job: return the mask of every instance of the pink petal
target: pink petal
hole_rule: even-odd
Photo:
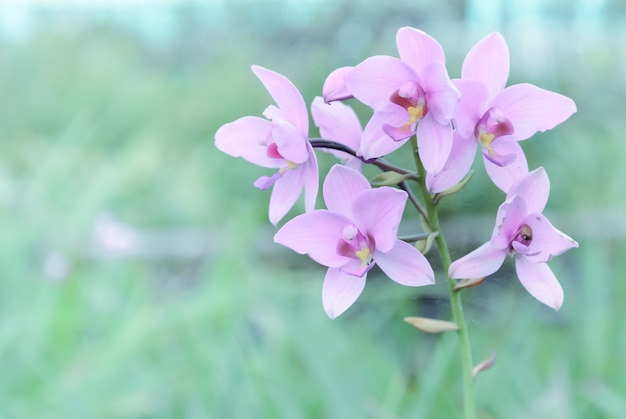
[[[462,79],[469,79],[478,80],[484,83],[488,90],[490,97],[493,97],[505,88],[509,73],[510,57],[508,48],[504,39],[500,33],[494,32],[479,41],[468,53],[463,63],[462,70]]]
[[[519,280],[526,290],[534,297],[541,302],[557,310],[562,306],[564,296],[563,289],[552,271],[546,263],[533,263],[523,256],[520,255],[516,257],[516,269]]]
[[[453,262],[450,266],[448,273],[450,278],[457,279],[472,279],[485,277],[497,271],[503,263],[507,253],[506,250],[492,247],[491,243],[488,242],[461,258]]]
[[[311,110],[315,125],[319,127],[322,138],[335,141],[345,145],[356,151],[360,146],[361,138],[363,129],[357,115],[351,107],[341,102],[325,103],[321,97],[317,97],[312,101]],[[341,153],[341,157],[346,157],[346,153]]]
[[[300,254],[307,254],[315,261],[325,266],[334,267],[340,267],[349,262],[350,258],[339,255],[336,250],[338,241],[342,238],[344,229],[352,221],[339,214],[325,210],[318,210],[297,216],[286,223],[274,236],[274,241],[291,249]]]
[[[360,101],[376,110],[382,110],[389,104],[391,95],[404,83],[411,80],[417,80],[418,76],[413,69],[399,59],[388,56],[375,56],[367,59],[358,65],[351,71],[345,75],[345,80],[348,90]]]
[[[462,137],[455,132],[453,139],[453,143],[451,152],[446,163],[441,171],[433,174],[427,172],[426,183],[428,188],[431,193],[435,193],[442,192],[458,184],[468,173],[473,163],[476,153],[476,141]]]
[[[578,243],[571,238],[554,227],[545,216],[541,214],[531,214],[526,218],[525,223],[532,229],[532,239],[527,249],[527,253],[526,257],[528,261],[534,263],[547,262],[553,257],[561,254],[573,248],[578,247]]]
[[[302,135],[308,136],[308,112],[303,97],[291,81],[282,75],[273,71],[255,65],[251,67],[256,76],[259,78],[289,122],[299,129]]]
[[[397,111],[383,112],[375,112],[367,124],[364,130],[361,143],[361,154],[364,159],[371,159],[381,157],[390,154],[399,148],[407,142],[409,138],[399,141],[395,141],[384,131],[383,127],[387,124],[394,126],[401,126],[408,120],[407,112],[403,109],[395,105],[388,108]]]
[[[517,181],[513,183],[507,194],[507,199],[516,194],[521,196],[525,200],[528,212],[531,213],[541,213],[545,207],[550,193],[550,184],[548,176],[544,168],[541,167],[534,170],[527,175],[519,178]]]
[[[352,207],[353,209],[353,203],[360,193],[371,189],[369,182],[360,172],[342,165],[334,165],[329,171],[324,181],[323,190],[324,200],[328,209],[337,213],[342,214],[351,219],[353,218]]]
[[[381,252],[377,250],[374,255],[374,261],[389,278],[402,285],[411,286],[420,286],[434,284],[435,279],[433,270],[424,255],[413,246],[400,240],[396,240],[395,244],[392,249],[385,253]]]
[[[309,159],[310,154],[307,145],[309,144],[307,137],[302,135],[298,128],[286,121],[275,119],[273,128],[272,135],[277,147],[278,151],[283,158],[294,163],[299,164],[304,162]]]
[[[492,162],[483,155],[483,160],[487,173],[496,186],[506,193],[514,183],[528,174],[528,164],[524,153],[520,145],[514,141],[500,138],[495,140],[493,144],[499,141],[498,150],[501,154],[514,154],[516,157],[511,164],[504,166],[500,166]]]
[[[453,82],[459,91],[461,95],[454,118],[455,128],[463,137],[475,139],[474,131],[477,123],[485,112],[488,99],[488,92],[485,85],[481,82],[476,80],[467,80],[455,79]]]
[[[528,214],[525,202],[521,197],[516,195],[499,206],[496,219],[497,221],[492,234],[491,245],[495,248],[502,249],[508,251],[509,245],[511,241],[517,234],[521,225],[523,225]]]
[[[348,309],[353,304],[363,291],[366,281],[366,275],[360,277],[347,274],[335,268],[329,268],[325,277],[322,290],[322,298],[324,309],[328,316],[332,319],[336,318]]]
[[[396,243],[398,229],[408,197],[405,191],[388,187],[381,187],[361,192],[355,199],[352,207],[352,211],[356,227],[364,234],[374,239],[376,250],[382,252],[387,252],[391,250]]]
[[[215,143],[217,148],[221,151],[234,157],[241,157],[254,164],[264,167],[276,168],[284,165],[284,160],[269,157],[267,153],[267,145],[273,141],[271,137],[272,127],[273,126],[271,122],[261,118],[252,116],[247,116],[230,123],[224,125],[219,128],[215,135]]]
[[[422,71],[422,86],[427,93],[427,98],[428,112],[438,123],[443,125],[448,124],[454,115],[460,98],[460,93],[449,77],[446,69],[443,63],[439,62],[432,62],[424,67]]]
[[[309,212],[314,210],[317,198],[319,186],[319,172],[317,160],[312,146],[308,142],[306,143],[310,158],[297,169],[302,171],[305,195],[304,196],[305,211]]]
[[[418,151],[426,172],[431,173],[437,173],[442,170],[451,152],[453,140],[453,132],[451,124],[442,125],[437,122],[428,114],[418,122],[417,133]]]
[[[351,98],[352,94],[348,90],[344,80],[345,76],[354,67],[342,67],[331,72],[324,82],[323,89],[323,98],[325,102],[329,102],[342,100]]]
[[[531,84],[516,84],[505,89],[493,99],[490,106],[499,107],[513,125],[515,132],[509,136],[517,141],[528,139],[538,131],[545,131],[552,128],[568,119],[576,110],[576,104],[569,98],[557,93],[545,90]]]
[[[445,64],[445,55],[442,47],[434,38],[422,31],[411,27],[403,27],[398,30],[396,37],[397,46],[400,58],[411,67],[418,71],[425,65],[433,61],[436,61]]]
[[[300,196],[304,185],[304,178],[300,170],[288,170],[281,176],[275,180],[272,191],[269,204],[269,217],[270,221],[273,225],[277,225],[280,221],[289,211],[294,205]]]

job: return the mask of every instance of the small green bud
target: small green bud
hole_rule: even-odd
[[[434,239],[438,236],[439,232],[432,232],[424,239],[417,240],[415,244],[415,248],[421,252],[423,254],[425,254],[429,252],[432,246]]]
[[[440,193],[439,194],[440,197],[447,196],[454,194],[462,190],[467,184],[472,177],[474,173],[474,169],[471,169],[461,181],[455,185],[448,189]]]
[[[409,179],[415,178],[415,174],[409,173],[405,174],[401,174],[396,172],[391,171],[387,171],[379,174],[370,179],[369,181],[372,186],[394,186],[400,183]]]

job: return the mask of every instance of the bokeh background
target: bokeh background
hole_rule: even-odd
[[[481,286],[463,293],[476,363],[497,352],[497,364],[477,379],[477,399],[481,418],[626,418],[626,212],[625,197],[626,5],[621,0],[501,1],[464,0],[371,2],[365,0],[153,1],[0,1],[0,374],[0,418],[458,418],[462,396],[455,334],[435,336],[418,333],[401,320],[408,315],[450,317],[443,276],[435,286],[417,290],[402,287],[374,273],[363,295],[349,311],[332,322],[323,312],[320,295],[324,270],[303,256],[294,254],[271,242],[275,230],[267,221],[268,192],[253,188],[252,182],[267,171],[217,152],[213,135],[220,125],[246,115],[259,115],[272,100],[249,69],[255,63],[287,75],[310,102],[319,93],[327,73],[340,66],[353,65],[373,54],[396,55],[395,31],[404,24],[423,29],[440,41],[446,51],[450,76],[458,78],[464,55],[475,42],[495,29],[502,32],[511,48],[511,83],[529,82],[574,98],[579,110],[568,122],[523,144],[531,167],[546,166],[553,188],[546,212],[552,223],[579,241],[580,247],[550,262],[565,290],[565,304],[558,313],[530,298],[516,279],[510,263]],[[456,259],[489,238],[495,212],[503,197],[477,164],[475,177],[464,191],[442,202],[443,226]],[[418,222],[409,210],[404,228],[412,232]],[[324,171],[335,161],[319,155]],[[437,268],[435,250],[427,255]]]

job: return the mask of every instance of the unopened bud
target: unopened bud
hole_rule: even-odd
[[[421,331],[429,333],[439,333],[449,331],[455,331],[459,329],[458,325],[453,322],[436,319],[433,319],[421,317],[405,317],[404,321]]]
[[[474,173],[474,169],[471,169],[460,182],[448,189],[443,191],[439,194],[440,197],[447,196],[454,194],[462,190],[467,184],[472,177]]]
[[[425,239],[421,239],[415,242],[415,248],[421,252],[423,254],[425,254],[429,252],[432,246],[434,239],[438,236],[439,232],[431,232]]]
[[[495,364],[496,358],[496,354],[494,351],[489,358],[481,362],[475,366],[472,370],[472,375],[474,379],[476,378],[479,373],[486,370],[490,368]]]
[[[479,285],[484,281],[486,277],[479,277],[481,278],[477,278],[465,279],[461,280],[456,283],[453,289],[454,291],[458,291],[464,288],[466,288],[475,287]]]
[[[415,177],[415,175],[410,173],[404,174],[399,173],[391,171],[387,171],[379,174],[370,179],[369,181],[372,186],[394,186],[399,184],[402,182]]]

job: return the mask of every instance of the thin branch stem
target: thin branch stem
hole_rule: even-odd
[[[341,143],[335,141],[313,138],[308,140],[312,147],[317,148],[323,148],[341,151],[361,160],[362,162],[374,165],[385,171],[391,171],[405,175],[409,175],[412,180],[417,180],[417,175],[416,173],[391,164],[380,158],[369,159],[365,159],[361,156],[357,155],[356,151]]]

